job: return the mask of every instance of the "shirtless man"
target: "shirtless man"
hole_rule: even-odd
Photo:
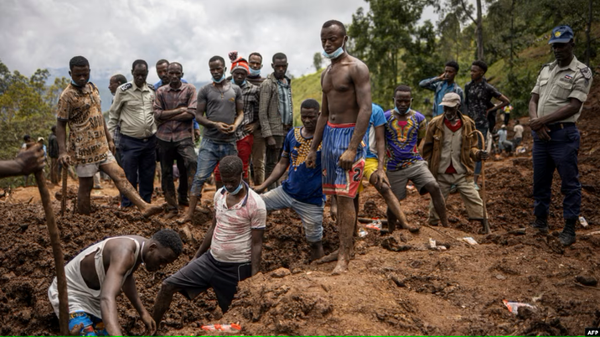
[[[347,271],[353,245],[353,230],[356,219],[356,212],[353,202],[362,179],[365,163],[366,148],[363,139],[368,126],[371,113],[371,92],[368,67],[361,61],[345,52],[345,43],[348,39],[344,25],[335,19],[324,23],[321,32],[321,40],[324,51],[323,55],[331,60],[331,64],[322,74],[321,82],[323,94],[322,99],[322,111],[318,120],[313,142],[306,161],[308,167],[315,167],[318,148],[322,141],[323,190],[325,194],[336,195],[339,214],[336,220],[339,231],[340,245],[337,264],[332,273],[334,276]]]
[[[169,228],[158,231],[151,239],[133,235],[108,238],[86,248],[68,263],[65,267],[69,305],[69,328],[73,333],[76,326],[80,327],[76,334],[87,336],[103,335],[122,336],[121,326],[119,322],[116,298],[122,290],[141,317],[147,329],[144,335],[153,335],[156,330],[156,324],[152,317],[144,307],[138,295],[133,274],[138,268],[140,264],[144,264],[149,272],[154,272],[175,261],[182,252],[183,244],[178,234]],[[48,290],[49,299],[57,316],[59,316],[59,303],[56,276]]]

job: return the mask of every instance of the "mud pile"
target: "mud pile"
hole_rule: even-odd
[[[210,290],[191,302],[177,294],[158,333],[168,335],[202,335],[201,324],[239,322],[245,334],[327,335],[331,334],[392,335],[404,334],[469,335],[497,334],[534,335],[567,335],[582,334],[584,328],[600,325],[599,288],[584,286],[576,281],[577,275],[600,279],[600,235],[589,234],[600,229],[599,201],[600,197],[600,92],[597,85],[585,107],[579,125],[582,137],[579,159],[583,193],[582,214],[591,225],[585,229],[578,226],[578,242],[564,250],[555,236],[515,235],[509,232],[528,225],[532,218],[532,165],[530,156],[502,158],[485,164],[487,202],[493,235],[479,235],[479,223],[469,222],[459,194],[451,195],[447,203],[451,229],[422,226],[419,234],[398,230],[390,236],[382,236],[369,228],[367,237],[356,238],[355,253],[348,273],[337,277],[330,276],[334,263],[320,265],[308,264],[309,251],[299,218],[293,211],[277,211],[269,216],[264,241],[261,274],[243,282],[229,312],[223,315],[218,307],[214,293]],[[58,321],[47,299],[47,289],[54,276],[54,265],[42,207],[39,203],[0,203],[0,313],[0,335],[46,335],[58,333]],[[109,236],[135,234],[148,237],[163,227],[179,228],[163,218],[144,219],[138,212],[118,209],[114,202],[96,206],[91,216],[69,214],[57,217],[66,261],[70,259],[87,246]],[[183,254],[176,262],[160,272],[150,274],[141,267],[136,274],[138,291],[146,308],[150,311],[162,280],[186,264],[194,254],[211,222],[211,216],[197,211],[192,230],[193,238],[185,244]],[[402,205],[411,224],[427,224],[429,198],[411,191]],[[137,335],[144,333],[144,327],[135,310],[123,295],[118,300],[120,320],[126,334]],[[385,203],[371,186],[361,196],[359,217],[385,217]],[[559,177],[556,173],[549,227],[555,231],[562,227],[562,200]],[[328,206],[325,211],[323,243],[327,254],[337,248],[337,231],[329,216]],[[534,305],[534,310],[523,309],[515,316],[501,303],[504,299]],[[428,250],[429,237],[448,246],[446,251]],[[459,239],[469,235],[480,244],[472,246]],[[526,129],[524,144],[531,150],[531,137]],[[56,201],[53,206],[57,213],[60,205]],[[388,247],[401,247],[397,252]]]

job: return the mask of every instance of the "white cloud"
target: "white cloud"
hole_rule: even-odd
[[[312,0],[296,1],[256,0],[252,1],[236,0],[175,1],[139,0],[92,0],[86,1],[50,0],[1,0],[0,41],[0,59],[12,70],[18,70],[25,74],[30,74],[38,68],[67,68],[69,59],[76,55],[83,55],[90,61],[93,77],[120,72],[129,75],[132,62],[139,58],[145,59],[151,67],[149,82],[157,80],[154,65],[157,60],[163,58],[183,63],[186,78],[197,82],[209,80],[208,59],[214,55],[220,55],[227,60],[227,53],[236,49],[246,58],[250,52],[259,51],[264,57],[263,77],[271,71],[270,60],[273,54],[281,51],[288,55],[290,73],[296,76],[312,72],[313,53],[321,51],[319,34],[322,23],[331,18],[350,24],[352,15],[360,7],[368,8],[368,4],[362,0]]]

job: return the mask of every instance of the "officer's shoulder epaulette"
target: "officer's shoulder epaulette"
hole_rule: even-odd
[[[588,81],[592,78],[593,75],[591,69],[587,66],[583,66],[585,67],[580,68],[580,71],[585,80]]]
[[[124,84],[119,87],[122,91],[125,91],[133,87],[132,83],[128,83],[130,82]]]
[[[552,63],[551,61],[550,63],[546,63],[541,66],[539,71],[538,74],[538,75],[542,72],[545,67],[551,67]]]
[[[154,90],[152,91],[156,91],[156,89],[153,84],[147,83],[146,83],[149,89]]]

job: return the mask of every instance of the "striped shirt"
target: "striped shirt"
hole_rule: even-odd
[[[197,99],[196,88],[191,84],[183,82],[179,88],[173,88],[169,85],[162,86],[156,91],[154,103],[154,112],[155,118],[158,128],[156,135],[160,140],[168,142],[177,142],[192,137],[192,127],[194,116],[196,115]],[[163,118],[163,112],[166,110],[172,110],[183,106],[187,107],[189,115],[189,119],[184,121],[172,120]]]
[[[279,96],[279,110],[282,120],[283,125],[291,125],[293,122],[292,97],[291,96],[291,87],[286,77],[286,82],[280,81],[282,80],[277,80],[277,85]]]
[[[259,118],[258,116],[259,108],[260,91],[258,86],[254,85],[247,81],[245,81],[242,85],[238,86],[241,88],[244,107],[243,109],[244,113],[242,122],[235,132],[236,140],[240,140],[251,134],[245,130],[245,126],[254,122],[258,122]]]

